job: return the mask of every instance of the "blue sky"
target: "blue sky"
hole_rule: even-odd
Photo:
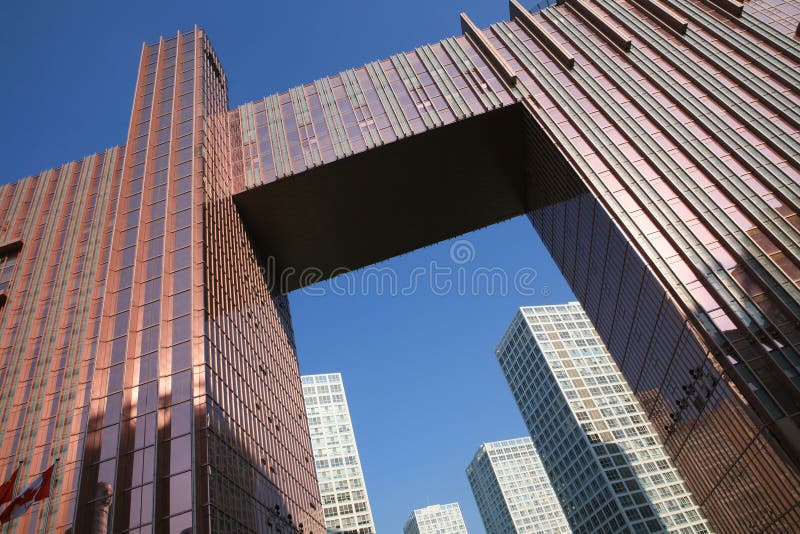
[[[302,373],[343,372],[378,532],[398,532],[413,507],[459,500],[470,532],[484,532],[464,471],[480,442],[522,436],[526,431],[492,352],[518,305],[566,302],[574,298],[527,220],[518,218],[379,264],[384,282],[394,275],[400,294],[392,295],[387,285],[380,294],[375,277],[364,271],[290,295]],[[465,10],[480,27],[508,17],[506,1],[410,0],[395,2],[348,0],[340,2],[78,2],[6,1],[0,4],[0,49],[3,53],[0,101],[4,102],[0,132],[0,180],[4,183],[124,142],[141,43],[197,24],[207,29],[229,79],[231,106],[461,32],[457,14]],[[507,289],[470,286],[477,271],[496,267],[510,283]],[[513,287],[514,277],[525,277],[523,289]],[[414,291],[403,291],[414,278],[418,282]],[[431,272],[440,273],[433,286]]]

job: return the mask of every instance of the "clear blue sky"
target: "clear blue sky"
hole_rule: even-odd
[[[344,378],[378,532],[398,532],[413,507],[459,500],[470,532],[484,532],[464,471],[480,442],[522,436],[526,431],[494,357],[493,350],[518,305],[565,302],[574,298],[527,220],[519,218],[382,263],[394,271],[400,291],[415,277],[419,287],[409,295],[378,294],[377,283],[362,272],[290,296],[301,369],[305,373],[341,371]],[[508,17],[505,0],[439,0],[308,2],[255,2],[78,2],[6,1],[0,4],[0,48],[2,55],[0,154],[0,181],[4,183],[124,142],[141,43],[197,24],[207,29],[228,76],[233,106],[327,75],[461,32],[457,13],[465,10],[481,27]],[[498,290],[459,288],[460,279],[469,286],[478,268],[502,268],[511,284],[504,296]],[[524,294],[513,287],[514,274],[525,277]],[[349,281],[355,284],[356,295],[340,295]],[[432,267],[440,273],[431,287]]]

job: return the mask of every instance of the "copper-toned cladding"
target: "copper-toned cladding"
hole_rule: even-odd
[[[771,0],[748,2],[741,17],[704,0],[580,0],[592,13],[567,3],[530,15],[541,36],[518,18],[481,30],[465,22],[466,33],[229,110],[225,73],[202,29],[143,46],[127,144],[0,187],[0,283],[9,282],[0,312],[0,474],[8,475],[25,459],[20,478],[30,478],[60,457],[51,503],[35,506],[11,528],[87,531],[100,482],[111,484],[110,529],[257,531],[256,526],[321,532],[323,521],[304,412],[286,292],[335,273],[338,266],[354,268],[526,212],[646,408],[693,492],[719,531],[799,529],[800,315],[800,201],[800,48],[796,39],[796,3]]]

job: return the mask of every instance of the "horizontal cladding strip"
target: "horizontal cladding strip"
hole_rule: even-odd
[[[627,159],[623,153],[617,149],[612,140],[599,130],[595,128],[596,132],[588,125],[578,123],[583,115],[581,110],[575,107],[568,95],[562,95],[558,101],[567,108],[566,116],[572,117],[580,131],[585,131],[591,137],[598,137],[594,141],[594,146],[602,146],[607,150],[608,154],[603,154],[603,159],[609,160],[609,168],[625,169]],[[701,265],[714,262],[713,256],[707,253],[704,259],[702,252],[704,248],[691,231],[686,230],[686,234],[665,232],[664,236],[673,241],[673,246],[678,253],[685,257],[688,265]],[[664,219],[669,220],[662,212],[667,207],[661,208],[654,202],[658,200],[658,195],[652,188],[644,177],[634,168],[628,168],[629,174],[639,176],[634,182],[627,182],[631,189],[636,190],[641,186],[648,190],[649,194],[641,191],[653,204],[652,208],[659,212],[659,217],[654,216],[651,212],[650,217],[654,220]],[[555,95],[563,91],[549,80],[550,74],[541,64],[537,67],[532,63],[528,64],[534,69],[531,73],[538,82],[546,84]],[[656,265],[663,265],[661,272],[666,275],[669,268],[664,264],[656,250],[648,255]],[[722,292],[723,297],[728,291],[728,287],[717,282],[714,286],[708,286],[713,291]],[[735,310],[741,306],[737,300],[728,295],[723,305],[732,305]],[[722,334],[711,321],[704,321],[706,328],[709,332],[718,332]],[[527,56],[529,61],[537,62],[536,58],[525,48],[522,54]],[[685,303],[694,303],[694,298],[684,291],[686,298]],[[727,278],[727,272],[721,273],[715,270],[713,275]],[[677,279],[670,285],[676,288],[680,287]],[[697,314],[702,322],[705,313],[701,312]],[[776,409],[780,411],[775,400],[771,399]],[[693,237],[695,242],[691,245],[688,236]],[[628,228],[638,227],[637,222]],[[703,309],[695,303],[695,309]],[[642,206],[646,213],[650,209]],[[599,140],[605,137],[605,143]],[[617,165],[611,164],[612,159]],[[662,225],[663,231],[667,228]],[[634,198],[639,197],[633,193]],[[638,230],[643,233],[643,228]],[[499,26],[505,26],[501,22]]]
[[[687,59],[684,55],[671,53],[668,47],[656,39],[651,39],[645,43],[662,58],[671,65],[680,71],[683,76],[693,80],[702,79],[705,85],[712,88],[707,95],[729,113],[735,116],[755,134],[760,136],[765,142],[788,159],[790,163],[794,162],[796,167],[800,167],[796,161],[798,150],[795,143],[791,143],[788,139],[794,130],[790,128],[782,128],[768,119],[750,103],[742,99],[729,87],[715,77],[711,76],[694,61]],[[616,12],[622,22],[634,22],[624,10]]]
[[[716,167],[716,171],[706,173],[717,178],[717,184],[732,198],[747,210],[753,220],[766,225],[766,229],[778,234],[784,234],[789,245],[786,251],[791,257],[800,257],[800,251],[797,246],[800,241],[800,233],[761,199],[756,193],[740,180],[737,175],[722,162],[716,162],[714,155],[703,143],[698,143],[690,131],[680,122],[670,121],[671,117],[655,99],[645,91],[637,90],[638,84],[623,70],[612,77],[632,102],[639,102],[640,106],[653,122],[674,141],[677,147],[692,146],[701,153],[704,158],[696,158],[690,153],[686,153],[700,169],[710,166]],[[571,22],[556,13],[550,12],[545,18],[555,25],[556,18],[561,22],[560,30],[574,40],[581,40],[587,55],[591,57],[597,66],[606,72],[615,72],[602,55],[594,52],[594,48],[585,43],[586,38],[572,28]],[[790,298],[784,293],[782,299],[788,306],[800,299],[800,292],[773,261],[767,258],[759,263],[773,276],[785,279],[780,283],[783,290],[794,295]],[[744,243],[745,249],[755,258],[763,257],[760,250],[750,237],[740,235],[739,241]],[[688,95],[673,95],[674,102],[689,101]],[[696,118],[703,117],[711,119],[711,115],[699,111],[691,115]],[[704,194],[704,205],[714,205],[713,199]],[[639,136],[646,141],[650,141],[647,134],[639,128]],[[669,86],[664,79],[663,84],[656,84],[667,93]],[[633,66],[639,66],[647,62],[632,61]],[[672,89],[680,91],[684,89],[679,85],[674,85]],[[617,109],[615,101],[613,106],[605,108],[611,110]],[[793,312],[796,318],[800,312],[797,308]],[[670,133],[670,128],[674,129],[676,134]],[[711,132],[715,129],[705,125]]]
[[[682,37],[681,43],[700,56],[711,65],[723,72],[736,76],[741,86],[757,99],[770,108],[795,129],[800,129],[800,115],[796,103],[790,102],[786,96],[776,92],[767,84],[755,76],[730,58],[727,54],[699,39],[695,32],[690,32]],[[630,27],[635,27],[646,34],[651,45],[663,38],[655,30],[630,14],[629,10],[610,0],[596,0],[604,5],[607,11],[612,12],[621,20],[625,19]]]
[[[631,38],[624,36],[606,21],[605,18],[594,9],[581,0],[567,0],[566,5],[578,13],[599,31],[600,34],[604,36],[624,51],[630,51],[632,44]],[[544,17],[547,12],[541,12]]]
[[[573,68],[575,60],[560,44],[539,22],[534,19],[528,11],[515,0],[510,1],[512,19],[516,19],[521,26],[526,29],[531,36],[537,39],[540,44],[542,45],[568,69]]]
[[[718,19],[696,6],[690,1],[676,2],[672,0],[666,0],[671,2],[672,8],[683,13],[704,30],[712,34],[715,38],[762,68],[790,88],[800,87],[800,72],[798,72],[798,64],[791,64],[776,57],[775,50],[765,50],[765,44],[745,37],[735,32],[731,32],[729,28]]]

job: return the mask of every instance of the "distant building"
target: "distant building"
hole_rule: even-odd
[[[375,534],[375,528],[353,430],[347,401],[340,372],[331,374],[304,375],[302,381],[307,416],[327,533]]]
[[[403,531],[404,534],[467,534],[467,530],[462,516],[459,504],[457,502],[443,505],[431,505],[424,508],[414,510],[404,526]]]
[[[530,437],[526,437],[482,444],[466,470],[486,531],[492,533],[540,533],[545,532],[553,534],[570,533],[571,529]]]
[[[711,530],[680,475],[667,454],[657,434],[580,305],[571,303],[564,305],[520,308],[498,346],[497,357],[519,407],[540,457],[572,529],[577,532],[707,532]]]

